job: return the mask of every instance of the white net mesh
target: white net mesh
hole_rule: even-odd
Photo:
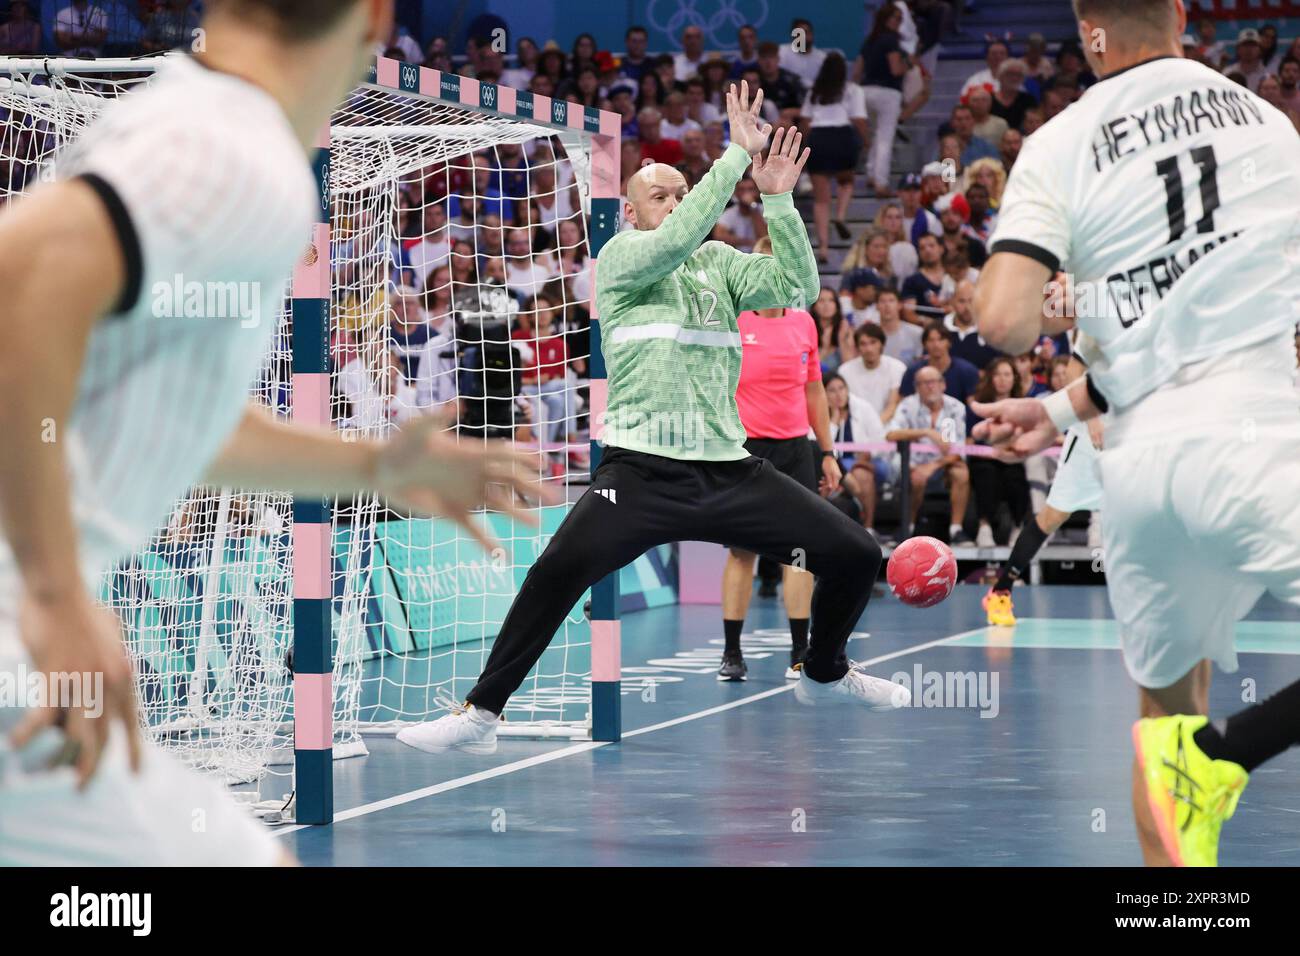
[[[585,209],[589,160],[583,139],[441,103],[364,86],[334,115],[330,164],[332,206],[331,419],[349,437],[382,437],[415,416],[439,412],[461,442],[497,438],[533,448],[540,477],[561,487],[586,481],[589,266]],[[195,488],[149,545],[106,579],[102,597],[121,615],[141,676],[144,718],[154,735],[186,758],[235,782],[257,781],[267,770],[286,774],[292,750],[292,506],[284,495]],[[335,503],[333,525],[336,756],[357,752],[361,733],[437,716],[447,700],[462,699],[483,667],[494,637],[525,572],[555,530],[567,506],[542,509],[537,530],[494,513],[482,515],[502,547],[488,556],[450,523],[398,515],[370,494]],[[100,65],[86,76],[66,69],[8,70],[0,59],[0,203],[49,174],[51,158],[113,99],[150,78]],[[549,650],[506,710],[507,726],[522,734],[584,735],[589,727],[590,630],[580,607],[571,612]],[[253,394],[287,417],[292,393],[291,314],[287,301],[279,333]]]

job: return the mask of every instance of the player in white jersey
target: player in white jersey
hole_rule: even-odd
[[[513,493],[533,494],[534,484],[516,478],[523,460],[500,446],[455,445],[428,419],[384,443],[343,443],[335,433],[277,422],[247,399],[276,327],[289,271],[305,250],[317,202],[308,157],[333,108],[361,78],[373,45],[392,28],[392,0],[211,0],[205,20],[206,53],[166,64],[151,87],[114,103],[59,164],[61,182],[38,188],[0,214],[0,324],[7,332],[0,358],[0,531],[0,677],[22,681],[27,674],[103,674],[102,712],[80,706],[42,707],[40,701],[0,702],[0,864],[267,864],[284,857],[273,841],[214,784],[139,739],[134,682],[116,618],[92,599],[102,573],[147,543],[189,486],[228,485],[326,497],[374,488],[400,507],[452,517],[486,543],[468,513],[484,502],[514,513]],[[180,277],[185,284],[239,283],[253,293],[239,315],[170,316],[160,294]]]
[[[1300,683],[1221,723],[1206,723],[1210,661],[1235,671],[1234,625],[1265,591],[1300,605],[1300,510],[1293,504],[1300,479],[1300,414],[1291,395],[1292,335],[1300,293],[1300,139],[1285,115],[1214,71],[1180,55],[1186,14],[1182,0],[1075,0],[1081,38],[1100,83],[1026,141],[1007,187],[976,301],[981,333],[990,344],[1017,354],[1039,336],[1075,324],[1096,340],[1103,359],[1078,382],[1043,401],[1014,400],[976,409],[988,419],[975,430],[1017,456],[1039,451],[1074,422],[1111,410],[1102,463],[1107,581],[1128,670],[1140,687],[1140,720],[1135,726],[1134,807],[1147,863],[1216,863],[1219,829],[1232,812],[1252,768],[1300,741]],[[1043,297],[1054,276],[1073,293],[1073,314],[1048,314]]]
[[[1102,503],[1102,491],[1099,454],[1103,443],[1104,426],[1100,417],[1072,425],[1065,433],[1061,448],[1059,463],[1044,507],[1025,522],[998,577],[982,601],[989,626],[1015,626],[1012,586],[1028,572],[1031,562],[1047,541],[1077,511],[1099,511]],[[1084,375],[1091,357],[1087,337],[1076,330],[1071,335],[1072,352],[1067,368],[1067,384]]]

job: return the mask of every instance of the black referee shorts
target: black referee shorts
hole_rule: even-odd
[[[790,477],[814,493],[819,493],[819,465],[814,444],[804,437],[785,439],[749,438],[743,447],[753,456],[769,461],[779,472]]]

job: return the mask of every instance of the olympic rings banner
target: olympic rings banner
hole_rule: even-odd
[[[737,32],[742,25],[754,25],[761,39],[787,43],[792,19],[803,17],[813,21],[814,43],[821,48],[838,48],[851,56],[856,54],[865,35],[866,13],[862,3],[848,0],[810,4],[805,0],[631,0],[631,22],[645,25],[649,34],[649,47],[653,50],[679,50],[681,34],[687,26],[698,26],[703,32],[706,51],[733,50],[737,47]]]

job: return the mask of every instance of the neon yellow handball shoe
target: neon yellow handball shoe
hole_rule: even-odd
[[[1013,613],[1013,606],[1010,591],[1000,591],[990,590],[983,598],[982,604],[987,613],[987,622],[989,626],[1010,627],[1016,625],[1016,619]]]
[[[1133,741],[1146,787],[1148,800],[1164,847],[1175,866],[1216,866],[1220,831],[1223,823],[1233,815],[1239,798],[1249,778],[1247,771],[1237,763],[1209,758],[1194,741],[1193,736],[1209,719],[1204,716],[1176,715],[1138,720],[1133,726]]]

